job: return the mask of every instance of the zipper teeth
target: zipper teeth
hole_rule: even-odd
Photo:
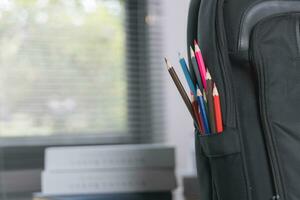
[[[265,80],[264,71],[261,66],[260,62],[257,63],[255,58],[258,57],[255,53],[253,49],[258,49],[253,45],[251,49],[251,59],[255,67],[257,74],[259,78],[259,86],[260,106],[261,114],[263,122],[263,129],[264,129],[267,146],[267,150],[271,167],[273,180],[274,184],[275,195],[271,198],[274,199],[279,199],[280,197],[280,185],[279,169],[279,165],[275,151],[275,144],[274,139],[272,136],[267,118],[266,103],[266,98],[264,94],[265,88],[263,85],[261,80]],[[254,31],[253,36],[255,37],[257,31]],[[254,44],[254,42],[251,43]]]
[[[277,174],[276,171],[275,162],[276,164],[273,144],[272,134],[270,134],[267,120],[266,107],[265,109],[266,101],[264,94],[263,96],[265,89],[261,83],[259,83],[260,85],[260,95],[261,99],[260,101],[261,113],[263,121],[263,127],[265,130],[266,136],[268,137],[266,141],[269,141],[266,143],[268,143],[267,145],[269,149],[269,155],[271,163],[272,172],[274,181],[277,184],[274,184],[275,190],[275,195],[279,194],[279,186],[276,174]],[[262,70],[259,70],[259,71],[261,75],[260,79],[262,80],[264,78]],[[270,140],[271,142],[271,143],[269,142]]]

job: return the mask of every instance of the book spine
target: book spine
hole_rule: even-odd
[[[78,150],[68,151],[46,151],[45,160],[45,170],[50,171],[62,170],[83,169],[98,169],[131,168],[154,168],[152,167],[161,168],[174,168],[175,164],[175,154],[173,149],[169,149],[161,150],[163,149],[149,150],[141,150],[139,151],[135,150],[128,151],[130,150],[121,151],[109,152],[93,150],[81,150],[83,151]]]
[[[149,192],[153,191],[157,192],[162,191],[169,191],[173,190],[176,186],[176,180],[174,172],[170,170],[142,170],[138,171],[127,171],[121,172],[117,171],[113,172],[100,172],[70,173],[60,173],[42,172],[42,193],[46,195],[65,195],[88,194],[122,193],[135,192]]]
[[[32,200],[97,200],[101,199],[106,200],[157,200],[172,200],[172,192],[168,191],[170,192],[162,192],[138,193],[126,193],[108,194],[104,194],[86,195],[82,195],[62,196],[45,196],[42,194],[38,196],[34,196]]]

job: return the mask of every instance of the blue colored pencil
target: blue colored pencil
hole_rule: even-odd
[[[195,97],[197,94],[195,85],[194,85],[192,80],[191,77],[190,73],[187,66],[185,59],[182,57],[180,53],[179,54],[179,61],[185,76],[187,82],[191,91],[192,91]]]
[[[204,101],[203,96],[200,89],[198,87],[197,92],[197,96],[198,102],[200,109],[201,114],[203,121],[205,132],[206,134],[210,134],[210,129],[208,120],[206,112],[205,105]]]

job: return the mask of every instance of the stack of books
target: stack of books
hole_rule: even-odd
[[[198,182],[198,179],[196,175],[187,175],[183,177],[183,189],[184,199],[187,200],[197,200],[201,199],[200,196],[200,186]]]
[[[151,200],[149,199],[172,200],[172,190],[176,189],[175,166],[175,156],[174,148],[163,145],[155,145],[149,144],[147,145],[125,145],[103,146],[58,147],[54,147],[46,149],[45,154],[45,168],[42,174],[42,189],[41,193],[33,195],[35,200],[67,200],[71,199],[82,200],[94,200],[98,199],[113,200],[118,199],[129,200]]]

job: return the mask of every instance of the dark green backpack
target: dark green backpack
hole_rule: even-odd
[[[295,1],[215,0],[191,0],[187,34],[188,50],[194,39],[198,39],[206,64],[218,86],[223,110],[224,132],[219,135],[201,136],[196,132],[196,155],[201,194],[201,200],[269,200],[273,199],[290,200],[300,200],[300,194],[300,1]]]

